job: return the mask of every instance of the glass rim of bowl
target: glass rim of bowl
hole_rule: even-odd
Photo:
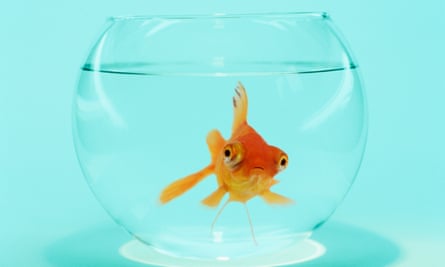
[[[319,19],[326,19],[330,17],[327,12],[321,11],[323,12],[275,12],[241,13],[227,13],[199,14],[170,14],[148,15],[132,15],[112,16],[108,17],[108,20],[113,21],[136,20],[149,20],[154,19],[177,20],[183,20],[206,19],[237,19],[260,18],[290,18]]]

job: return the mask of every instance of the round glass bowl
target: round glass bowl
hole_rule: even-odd
[[[328,15],[324,13],[284,13],[235,15],[122,17],[111,18],[91,50],[83,68],[74,98],[73,115],[74,142],[81,167],[91,190],[113,219],[136,238],[159,252],[175,257],[221,260],[253,257],[280,251],[308,238],[312,231],[324,223],[340,203],[354,181],[363,155],[367,134],[366,104],[357,64]],[[160,200],[161,192],[172,182],[203,169],[212,161],[206,142],[207,133],[217,128],[225,140],[231,138],[234,115],[233,97],[239,95],[234,90],[240,82],[244,85],[248,99],[248,122],[268,144],[278,147],[288,155],[287,169],[271,174],[280,182],[270,187],[271,191],[291,199],[294,203],[285,205],[267,203],[259,193],[246,201],[230,201],[214,224],[215,217],[232,192],[228,192],[214,209],[200,203],[220,186],[213,173],[183,194],[164,204]],[[265,158],[267,151],[249,157]],[[224,157],[224,151],[217,150],[217,157]]]

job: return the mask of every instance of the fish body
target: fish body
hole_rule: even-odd
[[[246,90],[240,82],[235,90],[233,101],[234,116],[231,136],[228,140],[224,139],[218,130],[211,130],[206,139],[211,157],[211,163],[201,170],[174,182],[167,186],[161,193],[160,202],[164,204],[183,194],[209,175],[215,174],[218,188],[201,202],[205,205],[211,207],[217,207],[225,195],[229,194],[227,201],[218,213],[217,218],[228,202],[240,202],[244,204],[254,197],[259,196],[269,204],[292,204],[293,200],[271,191],[270,188],[279,182],[274,177],[277,173],[285,169],[288,163],[288,157],[286,153],[277,147],[269,145],[254,128],[247,123],[248,100]],[[250,216],[249,221],[252,227]]]
[[[280,159],[286,161],[283,165],[287,164],[287,155],[278,148],[268,145],[260,135],[250,126],[246,123],[243,123],[229,140],[215,143],[224,143],[223,147],[219,147],[214,150],[216,154],[216,160],[214,169],[217,179],[219,196],[224,192],[229,193],[229,201],[246,202],[256,196],[260,196],[269,203],[284,204],[291,201],[284,198],[278,198],[268,189],[278,182],[274,177],[278,171],[286,166],[279,166]],[[213,199],[213,195],[203,200],[204,205],[213,206],[219,205],[219,198]],[[230,160],[225,154],[228,148],[232,148],[233,153],[238,153]],[[219,138],[219,131],[213,134],[209,134],[209,138]],[[235,157],[242,153],[240,161]]]

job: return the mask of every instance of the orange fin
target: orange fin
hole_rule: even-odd
[[[238,85],[235,90],[235,95],[233,98],[234,114],[234,118],[232,128],[232,132],[235,132],[239,127],[247,122],[247,117],[248,105],[247,94],[245,89],[241,82],[238,82]]]
[[[282,205],[293,204],[295,203],[293,200],[279,194],[266,190],[268,191],[266,191],[260,195],[268,204],[277,204]]]
[[[225,188],[221,186],[222,187],[220,187],[210,195],[203,200],[202,199],[202,204],[213,208],[218,206],[224,196],[227,192]]]
[[[273,179],[271,185],[272,186],[273,186],[279,183],[281,181]]]
[[[160,198],[160,203],[164,204],[181,195],[190,189],[194,186],[199,182],[209,175],[213,173],[214,169],[214,165],[210,165],[198,172],[185,177],[174,182],[167,186],[161,193]]]
[[[218,155],[222,150],[225,143],[226,142],[219,131],[215,129],[209,132],[206,139],[207,143],[211,156],[212,164],[214,164]]]

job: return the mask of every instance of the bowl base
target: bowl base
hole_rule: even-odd
[[[180,258],[165,254],[155,249],[154,247],[148,246],[139,241],[135,240],[130,241],[121,246],[119,251],[122,256],[130,260],[148,265],[171,266],[182,266],[186,267],[205,266],[219,267],[230,266],[259,267],[264,266],[279,266],[300,263],[315,259],[323,255],[326,250],[322,244],[310,239],[305,239],[277,253],[246,258],[239,258],[231,259],[227,257],[217,257],[213,260],[190,258]]]

